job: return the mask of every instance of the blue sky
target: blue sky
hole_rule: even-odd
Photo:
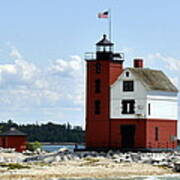
[[[180,67],[180,13],[179,9],[180,5],[180,0],[169,1],[165,0],[153,0],[149,1],[139,0],[134,1],[130,0],[93,0],[89,1],[81,0],[72,1],[68,0],[32,0],[28,1],[20,0],[8,0],[4,1],[0,0],[0,106],[0,121],[4,121],[11,119],[19,123],[45,123],[49,121],[60,123],[64,123],[69,122],[75,125],[84,125],[84,52],[95,51],[95,43],[101,38],[102,34],[108,32],[108,23],[106,19],[98,19],[97,14],[102,11],[111,8],[112,16],[112,39],[116,46],[116,50],[124,52],[126,59],[125,66],[131,66],[133,58],[138,57],[143,57],[145,61],[146,67],[150,67],[163,70],[179,88],[180,84],[180,75],[179,71]]]

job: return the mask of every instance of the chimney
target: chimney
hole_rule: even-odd
[[[139,58],[135,59],[134,60],[134,68],[143,68],[143,59]]]

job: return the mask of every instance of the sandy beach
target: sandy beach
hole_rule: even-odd
[[[121,177],[144,176],[153,175],[157,175],[176,174],[169,168],[163,167],[159,167],[148,164],[132,163],[116,163],[109,159],[100,157],[102,158],[87,158],[79,160],[71,160],[49,164],[43,163],[28,163],[22,164],[30,168],[9,170],[8,171],[7,167],[0,167],[0,180],[8,180],[26,178],[30,178],[35,180],[37,179],[41,179],[45,180],[51,178],[93,178],[91,177],[98,178],[106,178]]]

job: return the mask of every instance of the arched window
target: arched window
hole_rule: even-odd
[[[101,104],[100,100],[95,100],[95,107],[94,111],[95,109],[95,114],[97,115],[101,113]]]
[[[129,72],[127,70],[126,75],[126,77],[129,77]]]
[[[101,81],[102,80],[98,79],[96,80],[95,81],[95,93],[100,93],[101,91]]]
[[[101,73],[101,64],[100,63],[96,63],[96,72],[97,74]]]

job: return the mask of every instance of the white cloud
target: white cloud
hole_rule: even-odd
[[[16,47],[12,46],[11,49],[10,56],[16,59],[22,59],[22,56],[18,49]]]
[[[8,64],[0,65],[0,87],[8,85],[15,85],[27,83],[32,83],[35,79],[39,72],[39,70],[35,65],[30,63],[26,61],[21,59],[22,60],[15,60],[14,63],[10,64]]]
[[[154,53],[156,54],[152,54],[148,55],[147,59],[155,62],[159,61],[159,60],[164,62],[166,66],[166,68],[172,71],[179,71],[180,69],[180,59],[177,59],[173,57],[167,56],[165,56],[159,53]]]
[[[156,53],[148,55],[146,59],[147,59],[147,61],[150,66],[151,67],[155,67],[159,66],[168,76],[173,83],[174,84],[178,87],[176,88],[180,88],[180,72],[179,74],[180,68],[180,59],[168,56],[165,56],[159,53]]]
[[[131,54],[135,51],[133,50],[135,49],[127,47],[123,47],[121,51],[126,54],[129,55],[127,54]]]
[[[14,62],[10,64],[0,64],[0,90],[1,94],[0,101],[0,105],[6,104],[7,105],[11,105],[15,107],[29,107],[54,106],[58,106],[62,107],[67,106],[76,106],[82,105],[84,95],[83,80],[83,70],[84,66],[83,62],[79,56],[70,56],[69,60],[57,59],[46,69],[41,68],[36,66],[35,64],[31,63],[24,59],[22,55],[17,48],[13,47],[10,56],[14,58]]]
[[[70,59],[68,60],[58,59],[53,62],[49,68],[50,72],[56,74],[67,76],[76,76],[78,75],[82,76],[83,66],[84,66],[83,62],[79,56],[75,55],[76,56],[70,56]]]

